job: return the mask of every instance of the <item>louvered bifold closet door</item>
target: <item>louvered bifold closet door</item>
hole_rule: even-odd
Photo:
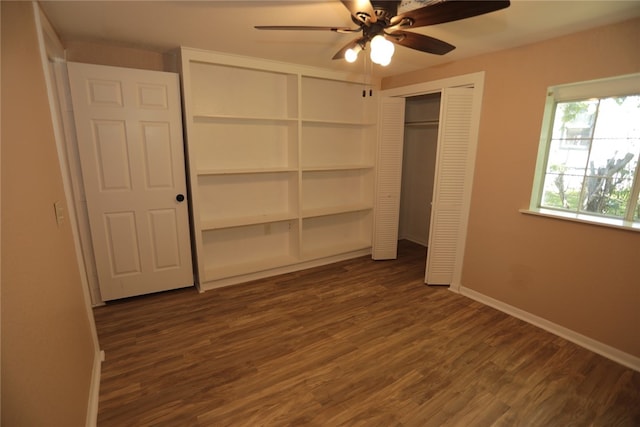
[[[388,97],[381,100],[380,111],[380,137],[378,145],[377,158],[376,196],[374,214],[374,224],[372,248],[372,256],[373,260],[395,259],[397,255],[398,227],[400,204],[404,127],[405,97]]]
[[[466,228],[465,200],[469,197],[473,168],[473,162],[471,148],[474,88],[447,88],[442,91],[440,125],[433,201],[426,269],[425,282],[431,285],[448,285],[452,283],[455,267],[459,267],[464,248],[464,235]]]

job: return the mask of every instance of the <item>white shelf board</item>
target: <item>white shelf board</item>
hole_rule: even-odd
[[[369,210],[373,209],[373,205],[369,204],[351,204],[353,205],[334,206],[312,209],[303,209],[302,214],[302,218],[311,218],[323,216],[335,215],[362,211]]]
[[[205,114],[193,114],[194,123],[220,120],[233,121],[258,121],[281,122],[296,122],[299,120],[297,118],[287,117],[253,116],[229,115]]]
[[[270,214],[242,217],[238,217],[214,219],[201,219],[200,224],[201,230],[205,232],[211,230],[246,226],[286,221],[293,220],[298,218],[297,214],[293,213],[280,213],[276,214]]]
[[[254,174],[277,173],[288,173],[297,172],[299,169],[292,167],[274,167],[270,168],[253,168],[231,169],[201,169],[197,171],[197,176],[222,175],[247,174]]]
[[[371,164],[350,164],[348,165],[341,165],[319,166],[303,166],[302,169],[303,172],[314,172],[335,171],[354,170],[358,170],[373,169],[375,165]]]
[[[305,118],[301,119],[303,126],[305,123],[314,124],[327,124],[331,125],[332,124],[336,125],[349,126],[360,126],[358,127],[367,126],[373,126],[377,123],[372,122],[341,120],[315,119],[311,119]]]

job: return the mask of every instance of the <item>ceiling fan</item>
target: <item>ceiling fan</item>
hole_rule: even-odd
[[[359,52],[366,49],[367,43],[370,44],[372,62],[385,66],[389,63],[394,51],[394,44],[437,55],[443,55],[453,50],[455,46],[435,38],[405,30],[464,19],[496,11],[510,6],[510,0],[410,0],[425,6],[397,14],[401,0],[340,0],[351,14],[351,19],[358,28],[315,26],[254,26],[260,30],[308,30],[331,31],[339,33],[361,33],[360,37],[351,41],[336,53],[332,59],[345,59],[349,62],[354,62]]]

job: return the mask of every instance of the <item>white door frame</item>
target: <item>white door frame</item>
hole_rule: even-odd
[[[97,269],[93,252],[92,243],[89,226],[89,221],[78,150],[77,139],[74,123],[73,111],[66,64],[66,60],[59,58],[54,65],[54,71],[60,107],[59,112],[63,127],[62,143],[64,147],[66,160],[65,168],[70,180],[70,196],[73,202],[70,206],[76,218],[75,227],[78,238],[82,256],[79,263],[81,270],[85,276],[93,307],[100,306],[105,304],[101,297],[97,275]]]
[[[82,282],[86,291],[85,295],[89,302],[89,307],[102,304],[98,293],[98,303],[97,304],[90,285],[91,281],[86,268],[87,259],[83,251],[82,227],[78,224],[82,221],[82,216],[77,207],[77,176],[74,172],[74,160],[70,153],[70,136],[68,130],[69,119],[73,116],[64,106],[70,105],[70,100],[66,100],[68,94],[60,83],[61,77],[66,78],[66,73],[63,77],[59,68],[65,64],[65,53],[64,48],[55,31],[41,10],[37,2],[32,2],[38,35],[44,74],[49,101],[56,144],[68,211],[66,216],[69,220],[76,249],[77,262]],[[93,325],[93,316],[91,315],[91,322]]]
[[[60,113],[64,126],[64,141],[67,157],[67,167],[71,182],[74,213],[77,219],[76,223],[77,231],[81,246],[83,262],[81,267],[84,271],[93,307],[104,305],[100,292],[96,264],[93,251],[86,200],[84,193],[84,184],[82,179],[76,133],[74,123],[66,61],[57,61],[54,69],[58,91],[62,108]]]
[[[94,354],[91,382],[89,386],[88,405],[85,423],[88,426],[96,426],[98,412],[101,366],[105,356],[100,347],[95,320],[91,306],[93,305],[93,296],[87,280],[85,265],[86,258],[82,256],[81,231],[78,222],[74,193],[74,179],[67,152],[68,142],[65,130],[69,113],[62,108],[64,95],[60,93],[59,87],[54,79],[58,80],[57,64],[64,59],[64,48],[55,31],[40,8],[38,2],[32,1],[33,10],[40,53],[56,146],[66,202],[68,212],[66,216],[69,221],[76,253],[76,258],[83,290],[83,297],[92,339]]]
[[[69,87],[66,67],[65,50],[55,31],[41,10],[37,2],[33,2],[34,12],[37,22],[38,36],[43,56],[43,66],[49,99],[56,142],[68,209],[67,216],[70,222],[76,249],[77,261],[83,285],[88,293],[88,298],[92,307],[104,305],[100,294],[88,223],[88,214],[84,202],[84,190],[81,174]]]
[[[473,87],[475,92],[474,101],[474,108],[477,113],[473,116],[472,125],[470,131],[470,139],[473,143],[473,149],[470,155],[472,159],[471,164],[475,166],[475,148],[478,137],[481,105],[483,94],[485,72],[479,72],[405,86],[381,91],[381,97],[404,97],[404,98],[438,92],[442,92],[444,88],[463,87]],[[459,294],[461,283],[461,277],[464,254],[471,197],[471,182],[469,183],[469,190],[465,196],[463,203],[462,214],[464,219],[463,224],[463,228],[460,232],[459,248],[458,249],[460,255],[456,258],[456,263],[454,267],[453,276],[449,289]],[[470,170],[468,176],[470,181],[473,180],[473,170]]]

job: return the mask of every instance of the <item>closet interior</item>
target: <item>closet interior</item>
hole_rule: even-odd
[[[399,223],[399,240],[405,239],[426,247],[429,241],[429,233],[435,173],[441,93],[433,93],[406,98],[405,111],[402,176]]]

